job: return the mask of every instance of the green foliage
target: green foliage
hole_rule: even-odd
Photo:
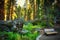
[[[28,32],[22,36],[22,35],[18,34],[19,33],[7,32],[0,32],[0,34],[4,33],[2,34],[7,34],[8,35],[7,38],[8,36],[7,40],[36,40],[36,38],[39,34],[40,33],[36,30],[35,29],[35,28],[40,28],[39,25],[34,25],[34,27],[31,23],[27,23],[29,24],[23,26],[24,31],[25,30],[28,30]],[[21,35],[22,37],[21,39]],[[39,27],[37,27],[37,26],[38,26]]]
[[[29,40],[36,40],[36,37],[40,34],[36,31],[32,32],[34,33],[29,33],[28,32],[27,37],[29,37]]]
[[[33,32],[33,33],[30,31],[21,38],[24,40],[28,40],[26,39],[31,40],[36,40],[36,37],[40,34],[36,31]]]
[[[28,40],[36,40],[36,38],[39,34],[37,30],[36,29],[36,28],[40,28],[40,26],[38,25],[34,25],[33,27],[32,23],[28,23],[28,24],[23,26],[23,29],[28,30],[27,34],[25,35],[27,39],[28,37]],[[24,38],[24,37],[23,36],[23,38]]]
[[[23,29],[31,31],[32,29],[37,28],[42,28],[42,27],[39,23],[36,25],[31,24],[33,23],[28,23],[26,26],[24,23]]]
[[[3,40],[22,40],[20,35],[18,33],[8,32],[0,32],[0,35],[2,35],[5,37],[6,35],[7,37],[8,38]]]
[[[30,30],[32,30],[33,25],[31,23],[27,23],[29,24],[23,26],[23,29]]]

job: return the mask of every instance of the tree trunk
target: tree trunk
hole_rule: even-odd
[[[0,20],[4,20],[4,0],[0,0]]]

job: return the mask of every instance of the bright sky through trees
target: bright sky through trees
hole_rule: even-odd
[[[16,4],[17,2],[17,6],[19,6],[24,7],[25,3],[25,0],[17,0]]]

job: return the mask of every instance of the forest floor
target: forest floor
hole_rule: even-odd
[[[57,35],[48,35],[50,36],[43,35],[38,39],[41,40],[60,40],[60,34],[55,34]]]

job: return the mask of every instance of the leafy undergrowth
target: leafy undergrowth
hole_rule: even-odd
[[[6,40],[36,40],[37,35],[38,37],[38,32],[36,31],[33,33],[29,32],[24,35],[20,35],[19,33],[7,32],[0,32],[0,39],[3,40],[3,39]]]
[[[36,28],[41,28],[40,25],[35,25],[34,27],[31,23],[28,23],[28,25],[25,25],[23,27],[24,30],[27,30],[28,32],[25,33],[21,35],[20,33],[17,32],[15,33],[14,32],[0,32],[0,37],[2,37],[1,39],[3,39],[4,38],[4,40],[36,40],[36,37],[41,33],[38,30],[36,30]],[[3,37],[2,36],[3,36]]]
[[[25,30],[29,30],[28,31],[26,34],[26,35],[23,36],[23,39],[26,38],[26,40],[28,39],[29,40],[36,40],[36,38],[40,33],[38,29],[42,28],[41,27],[40,25],[32,25],[31,23],[27,23],[29,24],[23,26],[24,31]]]
[[[30,23],[28,23],[28,24],[23,26],[23,29],[31,31],[32,29],[37,28],[44,28],[40,25],[34,25]]]
[[[16,33],[10,32],[0,32],[0,38],[3,40],[3,39],[6,40],[22,40],[20,35]]]

